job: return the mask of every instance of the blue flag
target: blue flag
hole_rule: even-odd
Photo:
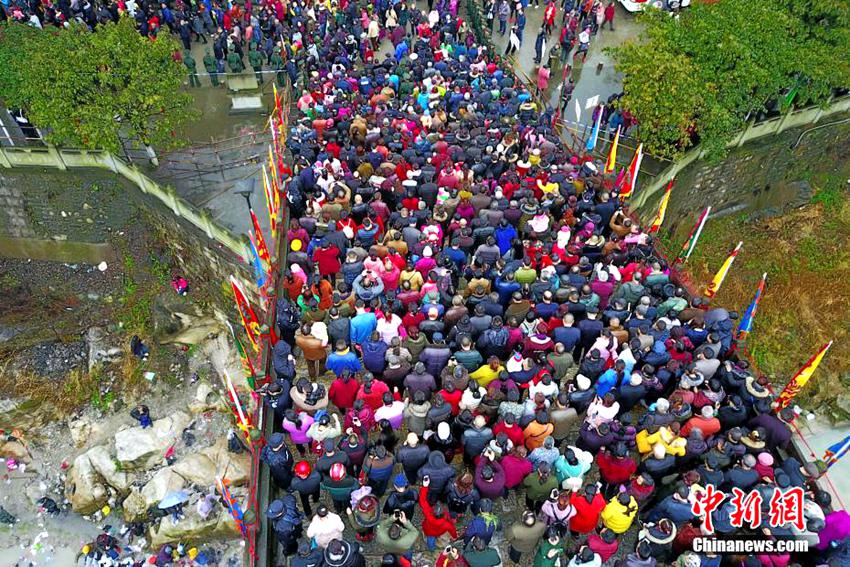
[[[593,150],[597,144],[601,122],[601,120],[604,109],[600,107],[598,111],[597,119],[590,136],[586,144],[586,150],[589,152]]]
[[[829,468],[845,454],[850,450],[850,434],[842,440],[832,445],[826,449],[824,457],[822,460],[826,462]]]
[[[767,274],[764,273],[755,295],[751,303],[744,314],[740,322],[738,329],[738,339],[741,340],[745,338],[752,329],[754,318],[765,287]]]
[[[252,264],[258,288],[262,289],[265,285],[266,277],[259,254],[254,243],[253,235],[249,233],[250,239],[250,246],[252,254]]]

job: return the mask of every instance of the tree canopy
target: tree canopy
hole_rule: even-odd
[[[180,90],[186,71],[174,55],[180,48],[170,37],[146,38],[138,33],[131,19],[125,17],[118,22],[98,26],[97,31],[91,32],[83,24],[73,24],[68,28],[39,30],[23,24],[0,25],[0,97],[8,107],[25,109],[29,120],[38,127],[45,129],[50,142],[93,149],[99,148],[115,151],[120,148],[119,133],[126,137],[137,137],[146,145],[169,146],[176,144],[175,130],[193,116],[188,107],[192,101],[191,96]]]
[[[624,74],[624,94],[620,104],[635,116],[639,124],[639,136],[650,153],[673,158],[697,142],[712,158],[723,155],[728,142],[736,131],[743,128],[748,117],[764,110],[768,105],[794,102],[797,106],[825,102],[834,89],[850,86],[850,11],[847,0],[721,0],[715,3],[695,3],[677,19],[658,11],[649,11],[641,18],[646,27],[638,39],[611,49],[616,68]]]

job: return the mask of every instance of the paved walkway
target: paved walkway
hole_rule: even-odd
[[[572,71],[576,84],[573,98],[579,100],[583,109],[587,99],[596,95],[604,102],[609,96],[622,90],[621,75],[615,71],[611,57],[604,52],[604,48],[618,45],[637,36],[640,28],[633,17],[618,4],[614,22],[615,31],[601,30],[592,39],[587,59],[583,64],[579,61]],[[534,62],[536,36],[542,24],[544,8],[535,9],[530,6],[526,11],[527,22],[522,44],[516,58],[518,71],[525,73],[532,81],[536,81],[537,66]],[[557,88],[561,81],[563,66],[559,64],[553,71],[550,82],[549,99],[551,105],[557,103],[559,93]],[[503,54],[508,41],[508,34],[501,37],[498,33],[498,22],[495,21],[493,29],[493,41]],[[561,27],[559,22],[563,13],[559,8],[556,27],[547,41],[549,49],[557,43]],[[590,111],[582,111],[582,122],[589,121]],[[571,109],[567,114],[566,119],[575,121],[575,112]],[[548,50],[543,60],[548,62]],[[597,67],[601,64],[601,72],[597,73]]]

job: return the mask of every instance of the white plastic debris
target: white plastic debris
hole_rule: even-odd
[[[108,266],[107,262],[103,261],[99,263],[97,267],[99,271],[104,272],[107,270]]]

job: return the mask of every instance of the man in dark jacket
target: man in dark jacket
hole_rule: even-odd
[[[433,344],[426,346],[419,356],[419,361],[425,364],[428,372],[435,377],[440,376],[440,374],[447,364],[452,355],[451,349],[445,343],[443,333],[438,332],[433,334]]]
[[[475,417],[472,428],[463,432],[462,440],[464,451],[464,461],[470,466],[473,462],[474,458],[480,456],[483,450],[493,438],[493,432],[491,428],[487,427],[485,417],[480,415]]]
[[[260,459],[268,465],[275,484],[278,488],[285,490],[289,488],[292,478],[293,458],[291,453],[285,442],[283,433],[274,433],[269,438],[268,445],[262,449]]]
[[[448,484],[455,476],[455,470],[451,465],[446,463],[445,456],[441,451],[432,451],[429,456],[427,464],[421,467],[417,476],[419,481],[426,477],[430,479],[429,492],[429,496],[433,502],[443,496]]]
[[[396,460],[401,464],[408,482],[413,483],[417,482],[417,477],[419,469],[427,463],[430,452],[428,448],[425,444],[420,442],[416,433],[410,432],[407,436],[405,443],[396,450]],[[407,516],[412,518],[412,515]]]
[[[432,394],[437,388],[434,376],[426,371],[426,367],[424,362],[417,362],[413,368],[413,372],[404,379],[404,386],[407,390],[408,396],[412,396],[417,392],[422,392],[426,395],[426,399],[430,399]]]
[[[378,375],[382,374],[386,365],[385,356],[388,346],[380,337],[377,331],[372,333],[371,338],[362,344],[362,352],[363,364],[367,370]]]
[[[267,515],[273,527],[277,540],[283,548],[286,555],[292,555],[298,547],[298,540],[301,536],[303,530],[302,525],[303,516],[298,510],[294,495],[288,494],[281,499],[271,502],[267,511]]]
[[[418,501],[418,491],[410,486],[407,479],[403,474],[397,474],[393,482],[393,486],[391,491],[388,495],[383,508],[384,514],[391,514],[396,511],[400,510],[404,513],[406,517],[412,518],[415,511],[416,502]]]
[[[366,561],[361,552],[360,545],[356,542],[350,542],[335,539],[330,542],[324,551],[324,560],[327,567],[366,567]]]

